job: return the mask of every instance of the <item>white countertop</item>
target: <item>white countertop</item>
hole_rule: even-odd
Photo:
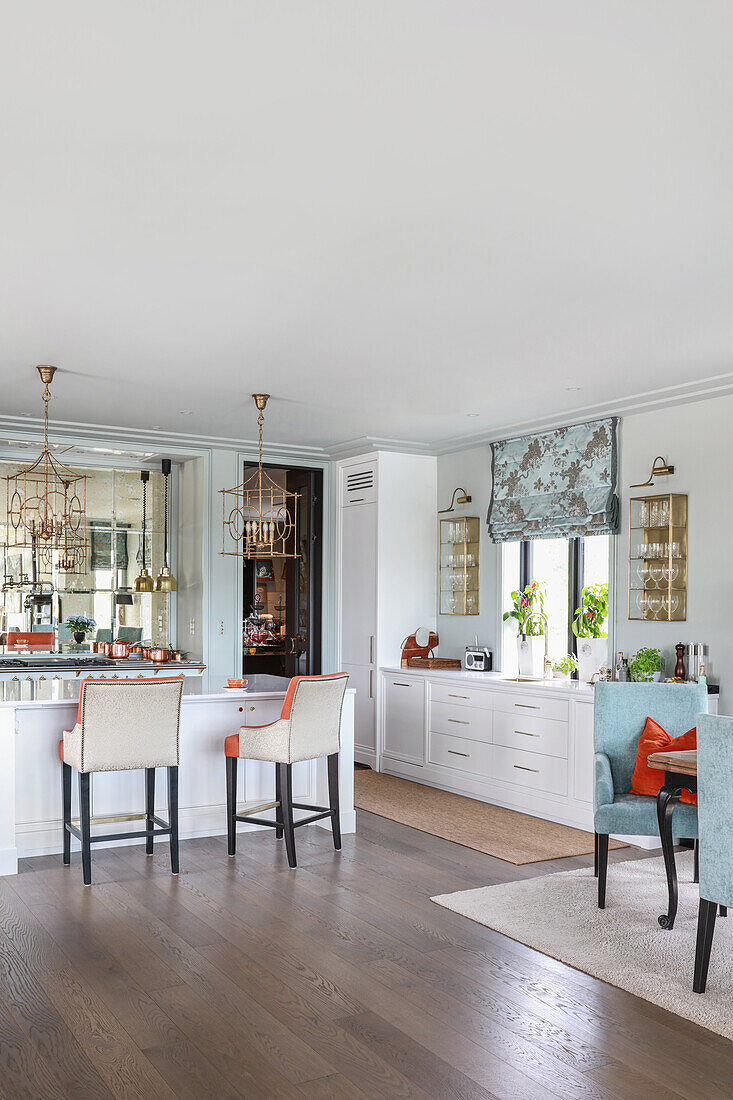
[[[558,695],[564,695],[577,698],[593,699],[593,687],[589,684],[567,679],[521,680],[510,678],[499,672],[484,672],[461,669],[423,669],[411,667],[405,668],[390,666],[381,667],[382,673],[446,680],[450,682],[468,683],[478,686],[527,692],[543,691]]]

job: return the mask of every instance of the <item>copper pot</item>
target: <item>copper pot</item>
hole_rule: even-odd
[[[116,659],[127,659],[129,655],[129,650],[130,648],[129,643],[118,641],[112,644],[112,651],[111,656]]]
[[[112,650],[113,652],[113,643],[109,642],[107,643],[103,643],[103,649],[104,655],[111,658],[113,655]]]
[[[100,642],[94,641],[91,646],[91,652],[97,654],[104,653],[105,646],[105,642]]]
[[[144,660],[148,661],[152,661],[152,653],[153,651],[151,647],[146,647],[143,651],[143,656]]]
[[[136,659],[143,659],[144,655],[144,646],[140,643],[136,643],[129,646],[129,657]]]
[[[176,662],[183,662],[185,658],[184,659],[184,654],[180,651],[174,651],[172,659]]]
[[[154,648],[151,652],[151,658],[152,662],[157,664],[168,663],[170,656],[170,652],[168,648]]]

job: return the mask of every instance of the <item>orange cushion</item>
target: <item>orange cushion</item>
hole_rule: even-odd
[[[630,793],[656,797],[664,781],[664,773],[660,770],[651,768],[648,763],[648,758],[652,753],[664,751],[688,751],[697,749],[696,727],[673,739],[652,717],[647,717],[639,742]],[[683,789],[681,802],[697,806],[697,795]]]
[[[227,736],[225,740],[225,756],[238,758],[239,754],[239,733]]]

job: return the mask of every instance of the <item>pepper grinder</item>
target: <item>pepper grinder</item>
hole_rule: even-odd
[[[685,667],[684,663],[685,645],[682,643],[677,643],[675,647],[677,658],[674,674],[675,679],[685,680]]]

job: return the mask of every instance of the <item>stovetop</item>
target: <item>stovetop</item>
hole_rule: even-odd
[[[74,668],[81,666],[86,667],[105,667],[115,665],[113,660],[100,655],[96,655],[84,658],[80,661],[79,656],[47,655],[32,655],[21,657],[0,656],[0,672],[4,669],[31,669],[39,667]]]

